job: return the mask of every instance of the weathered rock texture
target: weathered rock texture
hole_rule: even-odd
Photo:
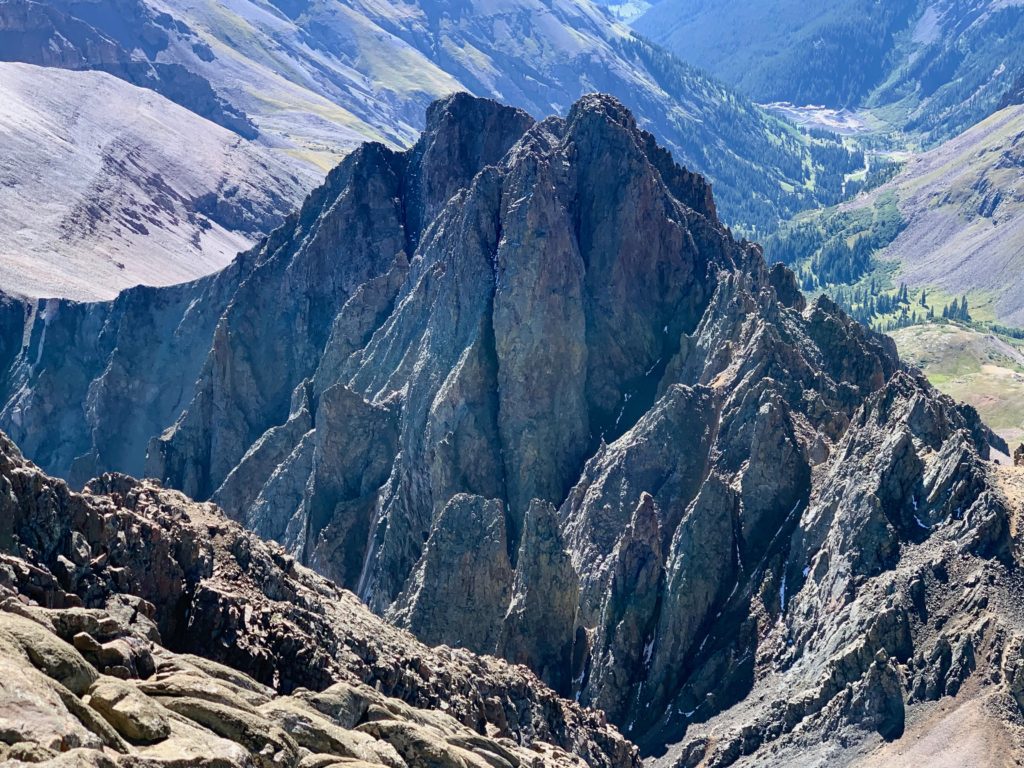
[[[1012,511],[988,474],[989,433],[972,409],[957,406],[899,363],[892,342],[863,329],[825,298],[807,306],[790,271],[766,266],[757,245],[735,241],[720,222],[706,181],[678,167],[612,98],[589,95],[563,118],[534,123],[521,113],[460,95],[433,105],[421,142],[406,154],[369,144],[340,165],[294,219],[226,272],[170,291],[128,292],[109,305],[57,306],[22,332],[29,343],[10,364],[1,422],[43,467],[79,481],[101,470],[144,471],[201,499],[212,499],[260,535],[279,541],[291,556],[357,592],[374,610],[434,642],[456,643],[528,664],[560,693],[600,707],[649,753],[680,765],[721,765],[807,750],[833,761],[902,734],[925,703],[969,689],[970,701],[994,702],[987,719],[1017,739],[1013,638],[1020,634],[1016,613],[996,607],[1014,601]],[[965,597],[960,578],[976,571],[980,593]]]
[[[296,563],[293,558],[226,519],[218,508],[122,475],[104,475],[79,495],[24,460],[10,441],[0,433],[0,760],[64,756],[74,766],[363,766],[465,768],[546,766],[623,768],[639,765],[635,750],[599,714],[559,698],[526,669],[446,647],[430,649],[372,614],[352,595]]]

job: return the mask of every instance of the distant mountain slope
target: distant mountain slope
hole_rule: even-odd
[[[563,112],[584,93],[604,90],[622,99],[681,162],[710,176],[725,220],[751,233],[767,232],[799,210],[839,201],[845,175],[861,165],[861,158],[824,139],[808,139],[710,79],[639,38],[587,0],[473,0],[458,5],[429,0],[277,0],[46,0],[47,20],[20,23],[38,39],[21,34],[12,20],[6,38],[0,31],[0,56],[75,68],[99,68],[167,95],[245,136],[249,125],[260,143],[276,149],[291,163],[326,171],[355,145],[370,138],[401,148],[415,141],[426,105],[435,98],[459,90],[501,99],[539,116]],[[0,0],[11,11],[33,0]]]
[[[937,0],[930,3],[901,44],[899,64],[865,104],[871,107],[894,106],[898,114],[905,115],[904,127],[934,141],[946,139],[979,122],[1004,104],[1006,98],[1019,99],[1013,95],[1024,72],[1024,3],[1020,0]]]
[[[99,72],[79,72],[0,62],[0,289],[29,296],[56,296],[84,299],[111,298],[121,289],[140,283],[167,284],[188,280],[224,266],[240,250],[250,247],[256,234],[276,227],[311,182],[311,174],[290,169],[271,153],[157,95]]]
[[[771,231],[798,211],[840,201],[845,176],[863,163],[862,157],[825,138],[810,139],[633,34],[586,0],[476,0],[464,5],[396,0],[226,0],[0,0],[0,61],[36,64],[46,69],[5,64],[0,96],[9,108],[0,116],[7,139],[0,151],[7,183],[0,192],[1,290],[35,297],[108,298],[127,285],[181,282],[215,270],[278,223],[306,192],[353,147],[368,139],[403,148],[415,141],[427,103],[459,89],[504,99],[539,116],[563,111],[584,92],[608,90],[626,102],[683,163],[711,176],[724,220],[753,235]],[[167,97],[154,98],[132,84]]]
[[[101,32],[74,12],[92,20],[103,4],[73,0],[53,0],[45,4],[31,0],[3,0],[0,4],[0,61],[12,61],[77,70],[94,70],[106,72],[135,85],[152,89],[173,101],[247,138],[254,138],[257,134],[256,128],[246,116],[216,94],[208,81],[177,63],[151,62],[133,55],[132,51],[142,50],[151,56],[165,47],[169,39],[168,28],[183,34],[191,34],[186,27],[176,27],[169,16],[152,14],[139,0],[121,0],[116,4],[117,22],[108,27],[109,34]]]
[[[259,121],[262,130],[276,133],[322,163],[340,143],[327,137],[321,111],[310,108],[295,87],[326,97],[350,113],[363,137],[382,138],[395,145],[407,145],[422,125],[420,116],[430,99],[460,89],[506,101],[537,116],[564,112],[579,96],[592,91],[611,92],[637,113],[640,121],[673,151],[679,161],[712,177],[725,220],[752,230],[767,230],[794,212],[826,200],[837,201],[846,167],[835,168],[797,135],[727,89],[639,39],[586,0],[473,0],[463,3],[362,0],[308,0],[278,5],[238,0],[223,5],[183,0],[162,0],[164,10],[186,21],[208,43],[216,59],[190,63]],[[192,56],[191,48],[179,48],[184,57]],[[328,120],[348,122],[335,114]]]
[[[698,64],[758,100],[847,107],[857,104],[885,79],[895,43],[894,36],[906,27],[918,7],[918,0],[842,0],[813,3],[797,0],[661,0],[634,22],[634,27],[690,62]]]
[[[414,141],[425,105],[437,97],[466,87],[413,47],[373,23],[358,10],[342,2],[269,2],[265,0],[229,0],[220,3],[203,0],[153,0],[151,7],[180,21],[197,35],[199,50],[191,36],[173,35],[161,57],[178,61],[209,79],[226,98],[257,119],[264,140],[282,148],[297,159],[329,171],[347,151],[369,138],[400,147]]]
[[[1024,254],[1024,107],[1016,106],[997,113],[968,132],[915,159],[886,189],[894,190],[906,227],[880,255],[899,263],[901,278],[914,285],[934,285],[952,294],[979,292],[992,298],[994,315],[1000,320],[1017,325],[1024,325],[1024,293],[1020,286]]]
[[[955,296],[967,293],[973,306],[985,306],[995,319],[1005,324],[1024,325],[1024,292],[1019,288],[1024,262],[1024,105],[1003,109],[969,131],[910,161],[896,178],[876,190],[839,207],[800,218],[767,243],[767,256],[796,265],[806,265],[821,283],[854,282],[876,265],[894,264],[894,281],[905,281],[912,287],[927,287]]]
[[[864,106],[878,109],[898,127],[922,134],[930,142],[950,137],[987,116],[998,107],[1024,69],[1024,5],[1018,0],[935,0],[926,3],[915,0],[841,0],[831,3],[808,4],[792,0],[729,0],[713,3],[702,0],[662,0],[633,23],[636,28],[687,60],[699,64],[758,101],[783,101],[839,107]]]

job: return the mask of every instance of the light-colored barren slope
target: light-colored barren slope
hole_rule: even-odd
[[[880,256],[900,262],[901,277],[913,286],[932,285],[954,294],[980,292],[992,296],[995,314],[1004,322],[1024,324],[1024,293],[1020,283],[1024,261],[1024,138],[1024,106],[1015,106],[1002,110],[960,136],[914,159],[894,181],[879,190],[894,189],[906,227]]]
[[[604,90],[623,100],[684,165],[710,175],[723,219],[749,232],[768,231],[800,209],[839,201],[836,184],[822,183],[826,169],[815,151],[839,145],[799,134],[711,80],[638,39],[586,0],[472,0],[457,9],[429,0],[97,0],[6,3],[8,14],[0,19],[0,59],[72,69],[98,68],[123,78],[5,65],[0,100],[8,108],[0,119],[2,189],[0,223],[0,290],[35,296],[106,299],[128,284],[170,284],[215,270],[259,233],[266,232],[350,150],[369,140],[404,148],[415,141],[426,106],[437,97],[464,90],[505,100],[538,116],[563,112],[584,93]],[[154,89],[192,112],[126,85],[125,81]],[[218,130],[196,115],[204,116],[238,133]]]
[[[185,281],[216,270],[249,245],[256,234],[277,225],[311,182],[312,173],[287,167],[271,153],[157,95],[98,72],[78,72],[13,63],[0,63],[0,248],[0,290],[32,296],[58,296],[87,300],[113,297],[122,288],[141,283],[160,285]]]

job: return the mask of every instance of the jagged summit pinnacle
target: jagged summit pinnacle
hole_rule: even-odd
[[[501,158],[500,151],[512,139],[518,140],[528,131],[553,134],[568,142],[585,140],[611,151],[627,143],[645,156],[679,200],[715,221],[717,216],[709,183],[702,177],[678,166],[667,151],[660,147],[652,135],[640,129],[633,114],[616,98],[608,94],[594,93],[584,95],[573,104],[565,118],[549,118],[539,125],[526,113],[491,100],[459,92],[433,102],[428,108],[426,125],[419,141],[411,151],[413,157],[432,150],[441,153],[442,158],[458,168],[479,170],[487,165],[496,165]],[[447,200],[456,189],[451,183],[435,194],[436,198]],[[459,179],[467,187],[469,181],[463,172]]]
[[[533,124],[534,120],[523,110],[503,104],[492,99],[476,96],[465,91],[459,91],[435,100],[427,107],[425,126],[422,133],[434,137],[441,129],[442,124],[452,122],[468,125],[485,125],[497,120],[505,120],[528,126]]]
[[[1013,509],[986,459],[992,437],[972,409],[957,406],[904,368],[891,345],[822,298],[808,306],[789,269],[767,266],[758,245],[736,241],[718,219],[707,181],[677,165],[614,99],[587,95],[565,117],[542,120],[462,95],[435,104],[430,129],[408,153],[369,144],[345,160],[290,223],[218,276],[170,290],[124,293],[116,302],[83,306],[59,303],[31,316],[5,311],[2,349],[18,349],[4,372],[0,423],[44,469],[79,480],[111,470],[141,473],[222,507],[231,517],[364,599],[374,611],[429,639],[526,663],[562,694],[598,707],[665,765],[721,766],[809,749],[824,761],[912,730],[926,703],[968,688],[973,702],[1016,707],[1017,673],[995,660],[1020,648],[1017,614],[988,608],[1019,597],[1006,575]],[[979,589],[969,597],[944,575],[976,573]],[[986,726],[1017,738],[1013,719],[987,715]],[[993,686],[980,692],[966,685],[974,669]]]

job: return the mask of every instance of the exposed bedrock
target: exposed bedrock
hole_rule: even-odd
[[[957,692],[980,670],[1008,697],[1020,687],[1015,665],[997,661],[1017,630],[1015,617],[971,604],[949,575],[976,568],[989,606],[1012,595],[1002,575],[1015,564],[1010,507],[987,461],[991,435],[972,409],[956,405],[899,362],[892,342],[855,323],[825,297],[807,303],[787,269],[765,265],[759,246],[734,239],[718,220],[707,182],[677,166],[611,97],[585,96],[565,118],[539,122],[496,104],[459,94],[432,106],[421,142],[404,154],[370,143],[345,160],[287,224],[226,271],[186,287],[127,292],[110,305],[48,305],[28,314],[3,308],[6,397],[0,423],[44,469],[76,479],[104,470],[143,472],[200,499],[214,499],[232,517],[362,597],[374,610],[432,642],[453,644],[527,664],[558,692],[601,708],[647,751],[683,765],[722,765],[816,739],[817,745],[897,738],[914,703]],[[935,629],[928,616],[962,610],[988,623],[982,628]],[[20,334],[29,344],[11,356],[11,338]]]

